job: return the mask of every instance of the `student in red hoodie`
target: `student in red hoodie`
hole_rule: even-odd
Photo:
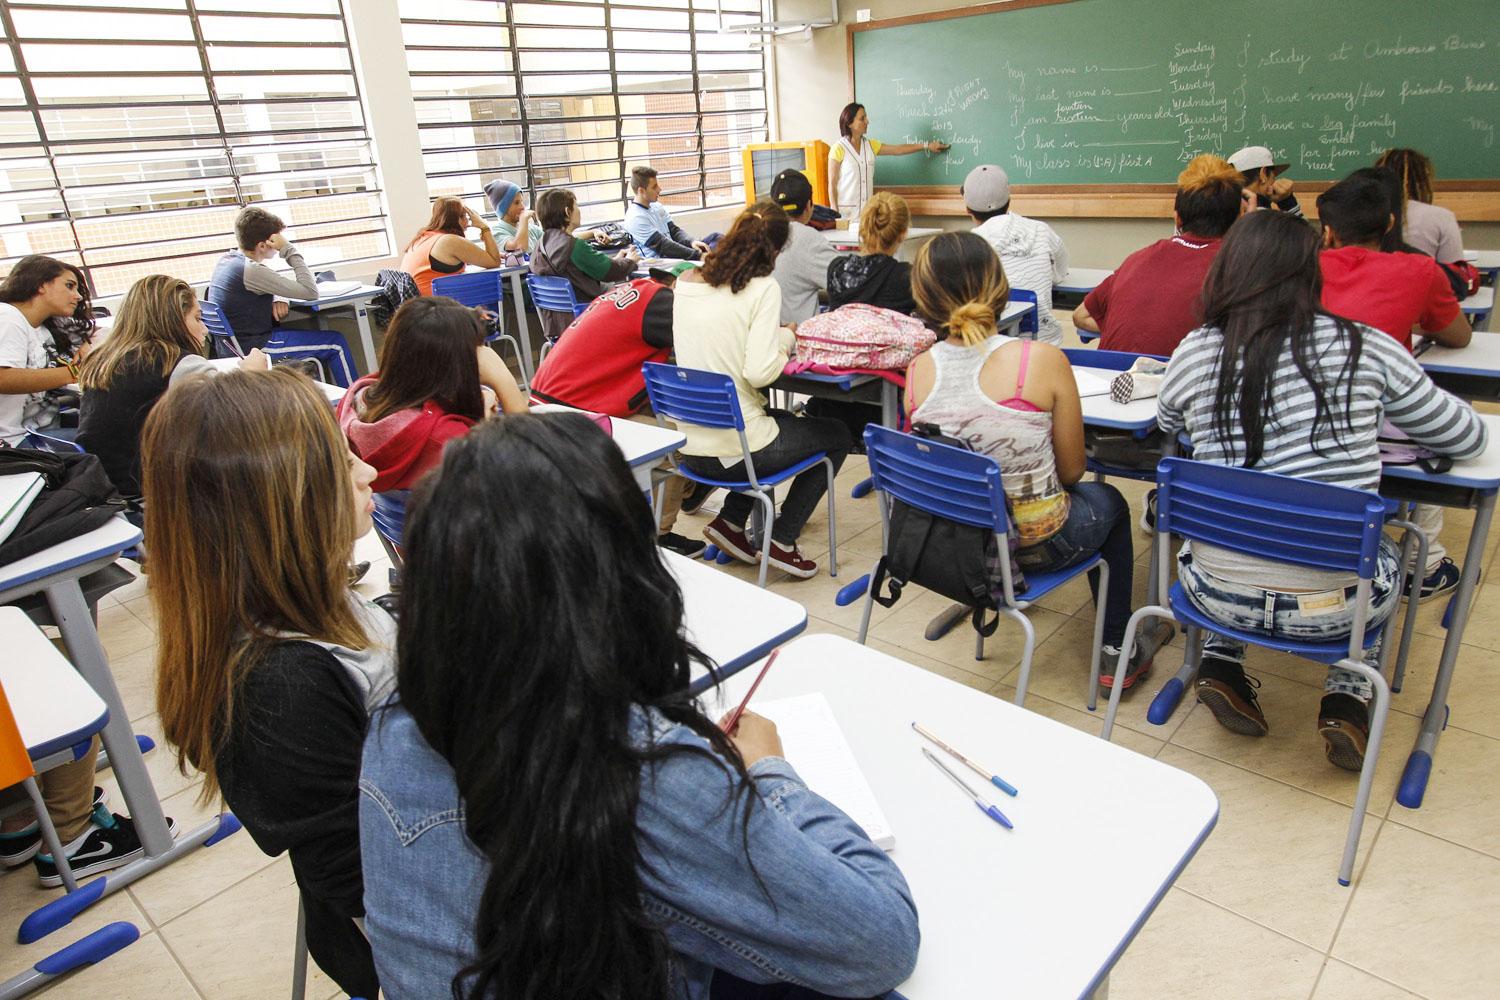
[[[338,421],[356,455],[376,469],[373,492],[410,489],[425,472],[439,463],[444,445],[493,412],[527,412],[525,397],[496,353],[484,344],[483,326],[473,312],[442,296],[409,300],[397,310],[386,333],[380,356],[380,369],[352,385],[338,407]]]

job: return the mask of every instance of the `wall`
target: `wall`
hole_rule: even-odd
[[[830,142],[837,138],[837,115],[850,96],[845,30],[841,25],[854,22],[856,9],[870,9],[873,20],[978,5],[957,0],[841,0],[839,26],[813,30],[811,40],[780,40],[774,45],[775,92],[770,96],[780,124],[779,140],[821,138]],[[1171,233],[1171,220],[1129,219],[1048,218],[1064,240],[1074,264],[1087,267],[1114,267],[1131,251]],[[827,18],[829,10],[828,0],[775,0],[775,17],[781,20]],[[1500,223],[1468,222],[1463,227],[1466,247],[1477,249],[1500,249]],[[951,216],[915,219],[916,224],[953,229],[963,226],[963,220]],[[880,108],[868,108],[873,136],[881,136]]]

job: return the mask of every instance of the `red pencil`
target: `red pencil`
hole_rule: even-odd
[[[732,734],[755,692],[779,654],[780,647],[772,652],[744,698],[738,706],[730,715],[722,727],[725,734]]]

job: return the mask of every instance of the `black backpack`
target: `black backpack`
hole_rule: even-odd
[[[37,472],[45,478],[43,487],[10,535],[0,542],[0,565],[6,565],[101,527],[126,507],[96,456],[83,453],[60,453],[24,448],[0,448],[0,476]]]

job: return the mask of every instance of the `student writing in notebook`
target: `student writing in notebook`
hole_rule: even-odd
[[[684,1000],[784,1000],[882,995],[911,975],[919,930],[911,894],[895,864],[844,814],[806,787],[782,754],[774,725],[751,712],[727,736],[684,693],[700,653],[683,633],[683,594],[660,556],[649,508],[615,444],[582,414],[542,414],[496,420],[450,445],[438,470],[419,489],[408,514],[396,695],[374,719],[364,752],[360,808],[367,923],[385,996],[398,1000],[453,996],[556,1000],[608,997]]]
[[[84,341],[69,358],[60,352],[50,321],[72,317],[87,295],[81,272],[70,264],[42,255],[28,255],[16,263],[0,285],[0,442],[19,446],[27,429],[35,429],[62,436],[73,436],[58,426],[58,407],[48,394],[77,381],[79,363],[86,358],[90,345]]]

